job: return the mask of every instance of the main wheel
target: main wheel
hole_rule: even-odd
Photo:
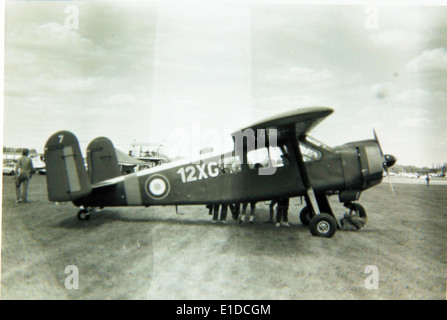
[[[86,221],[89,220],[90,216],[90,214],[88,210],[84,209],[83,209],[79,211],[77,215],[77,218],[82,221]]]
[[[337,228],[337,223],[334,217],[330,215],[325,213],[320,213],[322,214],[315,215],[311,220],[309,225],[311,234],[315,236],[331,238],[335,233]]]
[[[315,215],[313,211],[307,206],[306,206],[301,210],[300,215],[300,219],[301,223],[305,226],[307,226],[309,225],[311,220]]]

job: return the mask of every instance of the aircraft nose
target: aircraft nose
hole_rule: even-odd
[[[387,153],[384,157],[385,161],[385,164],[387,168],[391,167],[396,163],[397,159],[395,156],[388,154]]]
[[[383,157],[383,166],[385,171],[387,172],[388,168],[392,166],[396,163],[397,159],[393,155],[387,154],[386,153]],[[375,130],[373,130],[375,140],[376,140],[378,148],[379,148],[381,154],[383,155],[383,152]]]

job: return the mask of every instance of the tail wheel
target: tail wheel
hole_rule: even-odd
[[[311,234],[315,236],[331,238],[335,233],[337,228],[337,223],[334,217],[330,215],[325,213],[321,213],[321,214],[316,215],[311,219],[309,227],[310,227]]]
[[[305,226],[307,226],[309,225],[311,220],[315,215],[315,213],[307,206],[306,206],[301,210],[300,215],[300,219],[301,223]]]
[[[82,221],[85,221],[89,220],[90,216],[90,212],[88,210],[84,209],[83,209],[79,211],[77,215],[77,218]]]

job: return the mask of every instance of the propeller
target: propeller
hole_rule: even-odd
[[[381,154],[383,158],[383,162],[382,163],[384,169],[386,173],[387,179],[389,183],[391,189],[393,193],[393,195],[395,195],[395,191],[391,181],[389,173],[388,168],[394,165],[396,161],[396,159],[393,155],[389,155],[389,154],[384,155],[378,138],[376,133],[375,129],[373,129],[374,137],[377,143]]]

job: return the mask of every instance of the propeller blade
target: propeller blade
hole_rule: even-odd
[[[393,186],[391,180],[388,170],[388,167],[386,162],[385,155],[384,155],[378,138],[375,129],[373,129],[374,137],[377,143],[383,159],[382,164],[384,169],[386,173],[387,179],[388,181],[393,194],[395,197],[395,191]]]
[[[391,180],[390,176],[388,172],[388,168],[387,167],[386,173],[387,179],[388,181],[393,194],[395,197],[395,191],[392,183]]]
[[[374,137],[379,147],[380,151],[383,157],[383,152],[379,141],[375,130],[373,127],[373,131]]]

